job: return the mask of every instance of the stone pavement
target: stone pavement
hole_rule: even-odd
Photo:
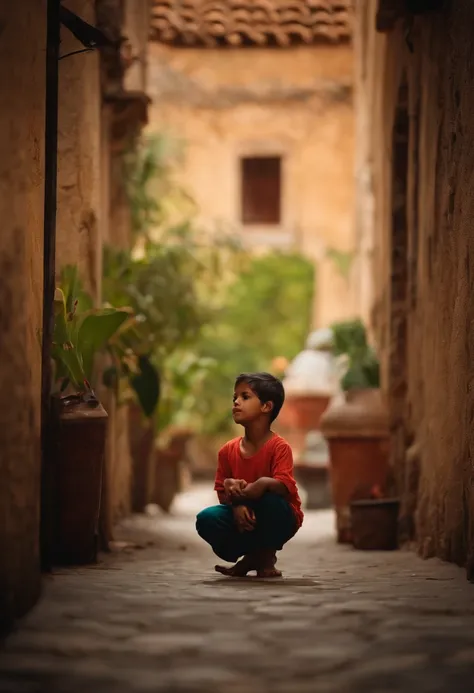
[[[283,552],[280,563],[286,575],[282,581],[228,580],[213,573],[214,558],[193,534],[193,513],[210,499],[207,491],[194,491],[181,497],[171,518],[139,516],[128,521],[120,531],[124,540],[139,536],[142,548],[125,548],[106,557],[96,567],[61,571],[46,579],[43,600],[10,637],[0,658],[0,693],[161,693],[399,693],[474,692],[474,587],[466,581],[463,570],[435,560],[424,562],[411,553],[367,554],[334,545],[331,513],[311,513],[298,537]]]

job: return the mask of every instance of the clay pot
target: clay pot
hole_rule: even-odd
[[[52,429],[54,476],[53,565],[76,565],[96,562],[98,547],[100,502],[106,443],[108,414],[98,402],[94,405],[70,398],[61,399],[54,396],[52,403],[53,425]]]
[[[292,448],[295,458],[302,454],[305,448],[306,437],[309,432],[319,429],[321,416],[327,408],[330,401],[330,395],[302,394],[289,394],[286,398],[280,414],[276,421],[275,430],[277,432],[285,438]]]
[[[170,435],[168,444],[165,448],[156,447],[154,451],[154,487],[153,502],[157,504],[164,512],[169,512],[174,499],[176,495],[181,489],[182,476],[181,471],[181,464],[185,455],[186,445],[193,433],[188,430],[177,430]]]
[[[400,504],[399,499],[368,499],[353,501],[351,505],[352,539],[354,548],[361,550],[371,550],[390,551],[398,548],[398,519]]]
[[[335,398],[321,419],[321,430],[328,442],[330,454],[330,472],[333,504],[336,512],[337,541],[341,543],[352,543],[350,506],[351,501],[360,496],[362,489],[365,493],[375,486],[385,487],[389,469],[389,423],[388,412],[380,390],[376,389],[352,390],[339,397]]]
[[[305,395],[301,394],[288,394],[278,419],[280,426],[288,429],[308,431],[312,430],[319,429],[321,417],[329,405],[330,399],[330,395],[325,395],[309,394]]]
[[[132,403],[129,408],[129,426],[130,452],[132,460],[132,484],[131,495],[132,511],[141,513],[147,504],[151,502],[154,485],[154,477],[153,448],[155,437],[153,422],[145,418],[140,407],[136,403]]]
[[[166,449],[156,449],[154,454],[155,468],[155,483],[153,500],[164,512],[168,513],[175,497],[179,490],[180,482],[180,455],[174,451]]]

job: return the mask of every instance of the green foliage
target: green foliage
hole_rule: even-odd
[[[71,303],[62,290],[57,288],[54,303],[55,321],[52,351],[52,357],[56,366],[56,379],[68,383],[78,392],[83,392],[90,389],[89,383],[93,378],[94,360],[97,354],[113,336],[128,317],[128,313],[111,309],[93,310],[83,313],[78,312],[76,302]],[[67,311],[68,305],[72,306],[72,311]],[[61,390],[66,386],[61,381]]]
[[[331,327],[333,334],[333,352],[335,356],[346,355],[356,359],[363,355],[367,349],[368,345],[365,324],[359,319],[353,320],[343,321],[335,323]]]
[[[90,295],[84,291],[79,275],[78,269],[76,265],[68,265],[61,270],[60,277],[60,285],[65,297],[67,312],[72,312],[74,308],[80,313],[94,309],[93,301]]]
[[[103,372],[103,383],[118,392],[120,381],[127,380],[146,416],[152,416],[158,403],[160,392],[159,375],[149,358],[143,352],[146,335],[143,325],[128,307],[120,306],[120,310],[108,306],[98,310],[91,309],[92,301],[89,295],[83,290],[76,267],[69,266],[64,268],[61,274],[61,289],[57,289],[55,303],[55,327],[53,349],[53,357],[56,363],[56,379],[61,381],[61,390],[65,390],[70,384],[79,392],[90,388],[89,383],[96,380],[95,363],[98,354],[107,352],[112,360],[112,365]]]
[[[103,295],[107,302],[118,307],[127,307],[136,318],[135,328],[143,337],[139,351],[160,371],[161,383],[158,425],[161,430],[169,424],[186,425],[210,434],[228,432],[231,426],[231,391],[235,376],[243,370],[271,370],[272,360],[277,357],[293,358],[300,350],[309,330],[314,281],[312,264],[298,255],[273,252],[259,257],[249,257],[231,237],[220,229],[215,233],[203,232],[195,224],[196,208],[191,198],[176,184],[173,173],[183,154],[182,148],[163,134],[142,139],[137,148],[125,157],[125,172],[136,246],[133,252],[126,253],[107,248],[104,257]]]
[[[380,371],[378,359],[372,347],[368,344],[365,326],[360,319],[335,323],[331,327],[333,334],[333,352],[335,356],[344,357],[346,369],[341,381],[342,390],[373,388],[379,387],[380,381]]]
[[[148,356],[138,356],[137,371],[131,375],[131,383],[144,414],[147,418],[152,417],[154,413],[161,394],[161,385],[159,373]]]
[[[183,148],[180,142],[162,133],[142,137],[124,157],[124,176],[126,184],[126,189],[131,211],[132,229],[135,239],[148,239],[152,229],[161,226],[167,221],[169,214],[176,210],[194,212],[195,208],[193,200],[175,181],[173,175],[174,168],[183,160]]]
[[[234,280],[223,294],[220,309],[212,323],[205,326],[194,348],[196,362],[202,365],[190,391],[188,405],[195,410],[189,417],[200,430],[207,434],[229,433],[231,426],[231,403],[232,387],[236,376],[243,371],[272,370],[272,360],[282,356],[290,360],[300,351],[309,330],[314,281],[314,270],[311,263],[297,254],[273,252],[261,256],[247,259],[245,268]]]
[[[142,256],[137,258],[130,252],[106,248],[104,254],[103,297],[109,303],[118,307],[129,307],[138,320],[143,338],[140,352],[154,355],[160,361],[176,349],[191,344],[202,326],[211,320],[216,308],[216,303],[225,270],[232,266],[233,259],[237,257],[237,248],[231,239],[223,236],[203,240],[190,223],[183,223],[162,233],[160,242],[149,241]]]
[[[233,339],[238,339],[244,347],[245,342],[249,342],[257,360],[268,365],[276,356],[285,356],[290,360],[300,351],[309,331],[314,282],[314,268],[312,263],[298,254],[288,254],[280,252],[270,252],[262,256],[248,259],[247,265],[231,287],[227,295],[224,323],[230,329]]]

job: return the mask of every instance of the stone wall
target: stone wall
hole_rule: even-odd
[[[0,627],[9,626],[14,618],[23,614],[37,599],[40,589],[39,538],[40,442],[40,343],[38,337],[42,319],[42,275],[44,124],[46,3],[42,0],[25,0],[21,3],[4,3],[0,11],[0,91],[3,103],[0,113],[0,215],[2,222],[0,237],[0,592]]]
[[[177,172],[179,180],[197,202],[200,220],[205,228],[216,228],[216,223],[238,234],[245,245],[257,251],[270,247],[298,249],[316,262],[318,269],[314,324],[318,326],[357,313],[351,281],[328,251],[350,254],[355,248],[353,216],[353,168],[354,126],[352,97],[353,55],[351,46],[307,46],[284,49],[255,48],[245,49],[172,48],[153,43],[149,51],[149,92],[156,104],[150,111],[150,130],[168,132],[184,142],[185,162]],[[282,218],[278,226],[242,226],[240,222],[240,195],[239,158],[258,155],[281,155],[283,161]]]
[[[394,446],[393,458],[403,495],[407,535],[410,518],[414,521],[420,554],[468,564],[470,575],[474,565],[474,494],[472,488],[474,398],[472,394],[474,343],[471,335],[474,312],[471,296],[473,285],[474,242],[471,227],[474,208],[472,173],[474,166],[474,67],[474,51],[470,28],[474,21],[474,7],[464,0],[439,13],[418,17],[407,36],[401,25],[385,35],[375,33],[376,3],[372,0],[366,4],[359,3],[358,22],[368,32],[357,61],[368,66],[358,84],[365,103],[364,115],[371,134],[366,159],[371,162],[375,203],[372,238],[365,241],[373,244],[373,315],[375,331],[382,356],[384,384],[391,398]],[[408,87],[409,142],[405,178],[397,163],[397,109],[401,109],[400,88],[405,73]],[[406,376],[397,402],[396,385],[405,368]],[[405,276],[405,289],[400,293],[400,270]]]

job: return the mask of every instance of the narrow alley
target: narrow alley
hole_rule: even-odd
[[[474,593],[462,570],[436,560],[422,561],[409,551],[370,555],[334,544],[331,512],[309,513],[303,530],[282,555],[283,581],[228,580],[213,573],[214,558],[193,532],[194,512],[213,499],[206,487],[196,487],[178,498],[173,513],[168,519],[137,516],[125,522],[121,531],[122,547],[93,567],[62,571],[45,580],[45,596],[14,632],[0,658],[0,693],[125,693],[137,691],[258,693],[265,691],[296,693],[311,692],[357,693],[473,691],[472,671],[474,663]],[[126,542],[138,541],[138,547],[126,549]]]

